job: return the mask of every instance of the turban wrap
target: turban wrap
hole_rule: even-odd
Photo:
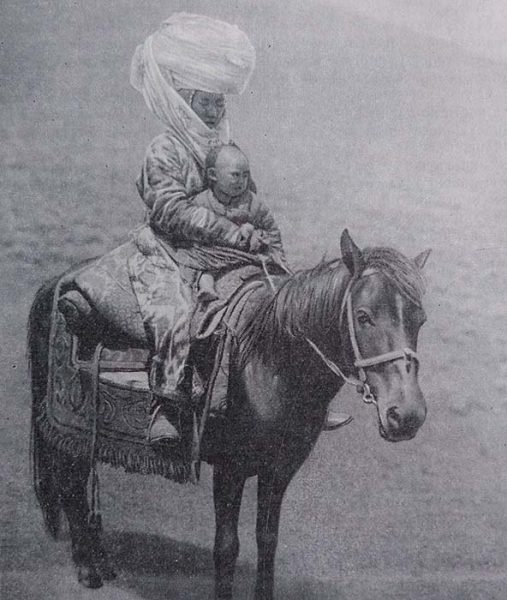
[[[229,141],[228,123],[225,117],[216,129],[209,129],[195,114],[177,91],[183,89],[199,90],[219,94],[241,94],[247,85],[255,64],[255,51],[248,38],[237,26],[201,15],[177,13],[162,23],[159,29],[137,48],[132,61],[130,81],[133,87],[142,93],[148,108],[172,130],[173,134],[193,152],[202,165],[210,146]]]

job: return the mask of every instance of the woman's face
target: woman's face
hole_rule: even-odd
[[[216,128],[219,124],[223,117],[225,112],[225,98],[223,94],[216,94],[197,90],[192,98],[191,107],[193,110],[206,125],[211,128]]]

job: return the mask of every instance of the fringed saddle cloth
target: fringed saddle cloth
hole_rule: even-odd
[[[83,349],[77,337],[68,330],[64,317],[58,309],[59,295],[69,287],[69,281],[75,281],[79,273],[66,275],[58,286],[53,307],[50,343],[48,391],[45,404],[39,416],[39,424],[49,442],[62,450],[78,455],[86,455],[92,451],[95,459],[116,467],[121,466],[128,472],[147,474],[158,474],[178,482],[186,482],[194,478],[200,458],[200,447],[207,416],[222,407],[223,391],[216,394],[210,381],[199,407],[182,422],[183,442],[169,454],[154,451],[147,442],[146,437],[151,399],[148,383],[149,350],[140,348],[111,349],[101,343]],[[223,304],[209,315],[201,315],[209,334],[220,320],[227,325],[221,328],[220,353],[228,373],[228,362],[234,342],[234,332],[238,330],[258,295],[266,292],[265,281],[254,280],[232,295],[234,302]],[[127,339],[138,339],[141,332],[132,312],[131,299],[125,300],[131,292],[127,286],[128,277],[120,269],[116,275],[115,297],[117,302],[114,317],[127,326]],[[110,253],[125,258],[135,251],[130,243]],[[123,261],[113,260],[114,265]],[[214,372],[221,366],[216,364]]]

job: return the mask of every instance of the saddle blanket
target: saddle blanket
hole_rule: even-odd
[[[116,467],[121,466],[127,471],[148,474],[158,474],[179,482],[190,481],[195,471],[195,465],[200,459],[200,444],[208,415],[220,407],[216,400],[214,405],[212,389],[208,388],[205,402],[182,419],[183,441],[170,455],[163,455],[151,448],[146,439],[151,396],[148,384],[147,365],[149,353],[145,348],[130,348],[122,350],[103,348],[95,351],[95,356],[83,359],[79,351],[79,340],[67,329],[64,317],[57,308],[58,297],[64,285],[59,285],[55,296],[50,337],[49,372],[47,397],[38,418],[38,422],[48,440],[62,450],[82,455],[90,452],[93,431],[96,435],[95,454],[98,460]],[[259,294],[267,292],[264,282],[256,281],[246,287],[246,293],[238,294],[235,310],[228,310],[226,334],[222,341],[222,354],[226,371],[235,341],[234,332],[241,329],[241,324],[248,315]],[[127,363],[129,370],[119,372]]]

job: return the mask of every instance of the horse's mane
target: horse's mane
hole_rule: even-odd
[[[241,337],[241,349],[240,363],[243,364],[252,354],[256,354],[268,363],[276,359],[290,359],[291,348],[293,343],[312,332],[324,337],[331,327],[335,326],[345,289],[350,278],[341,258],[329,261],[322,261],[314,268],[297,272],[283,283],[274,295],[263,299],[246,324]],[[414,262],[392,248],[374,247],[362,250],[365,267],[376,269],[388,279],[395,289],[411,302],[420,307],[425,290],[425,282],[421,272]]]
[[[425,292],[425,281],[421,269],[417,266],[413,260],[409,259],[399,252],[391,248],[381,247],[376,247],[372,248],[366,248],[363,252],[363,257],[366,263],[366,268],[372,268],[381,272],[390,282],[400,294],[420,308],[422,307],[422,298]]]

